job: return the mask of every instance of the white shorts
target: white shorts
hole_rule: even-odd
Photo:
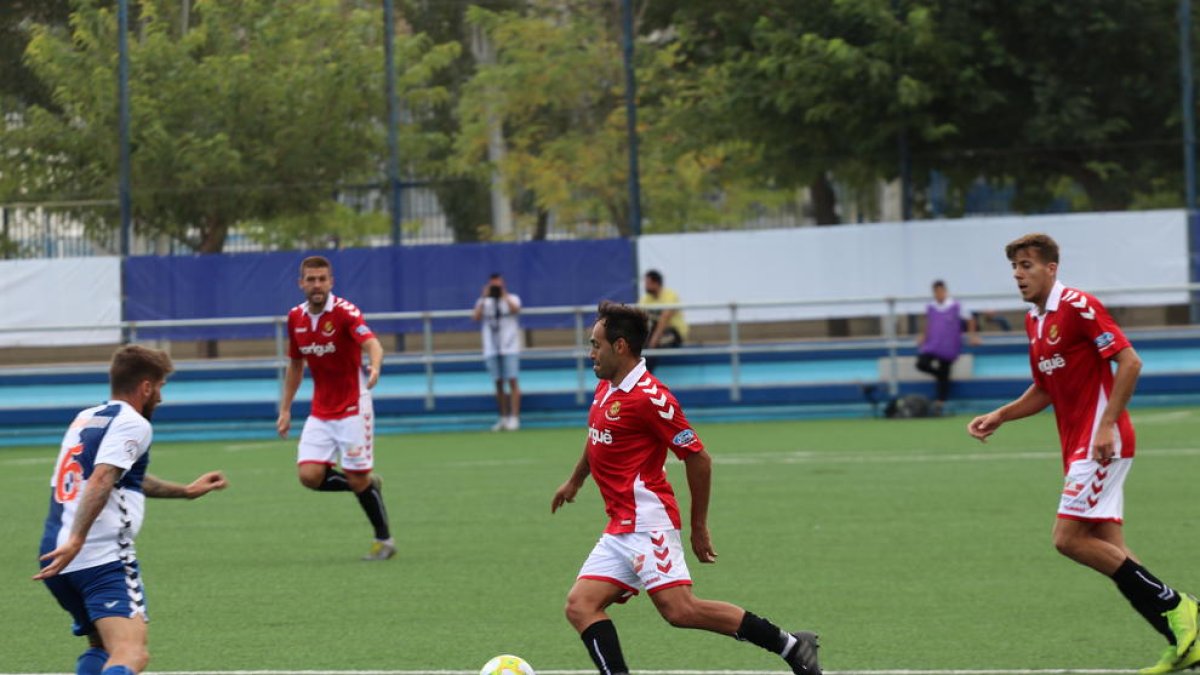
[[[298,464],[316,463],[331,466],[339,463],[345,472],[364,473],[373,470],[373,427],[374,419],[372,402],[368,395],[360,398],[359,414],[336,420],[320,419],[309,415],[301,433],[298,449]]]
[[[669,587],[692,584],[685,558],[679,529],[660,532],[639,532],[620,534],[604,534],[597,543],[583,565],[577,578],[605,581],[621,588],[624,592],[618,602],[624,602],[644,588],[651,594]]]
[[[1109,460],[1103,464],[1092,459],[1080,460],[1071,463],[1066,477],[1058,511],[1058,518],[1090,522],[1123,522],[1123,486],[1132,463],[1131,458]]]

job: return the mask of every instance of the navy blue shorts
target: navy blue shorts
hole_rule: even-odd
[[[139,615],[147,622],[145,598],[138,561],[127,564],[119,561],[55,576],[44,580],[45,585],[58,602],[73,618],[72,632],[78,636],[88,635],[96,632],[94,621],[108,617],[132,618]]]

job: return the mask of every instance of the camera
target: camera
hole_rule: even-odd
[[[502,288],[498,285],[490,285],[488,289],[488,296],[494,299],[499,299],[502,295]]]

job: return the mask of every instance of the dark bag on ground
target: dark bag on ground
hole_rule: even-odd
[[[891,419],[906,419],[928,417],[932,415],[932,404],[928,398],[919,394],[911,394],[891,399],[884,409],[885,417]]]

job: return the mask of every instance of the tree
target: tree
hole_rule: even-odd
[[[625,96],[618,3],[575,2],[524,12],[492,12],[477,8],[469,10],[468,19],[488,35],[498,53],[495,64],[480,64],[458,103],[461,132],[456,139],[458,170],[483,175],[494,168],[487,162],[488,131],[495,117],[501,120],[508,154],[498,167],[514,194],[526,195],[519,205],[525,218],[544,223],[549,212],[565,225],[613,224],[622,235],[631,235]],[[688,141],[689,129],[679,123],[687,118],[694,83],[677,74],[677,47],[642,39],[637,46],[636,61],[644,232],[671,231],[699,223],[709,224],[741,216],[747,203],[772,198],[750,188],[744,172],[749,147],[737,140],[715,139],[699,144]]]
[[[463,171],[452,167],[452,148],[448,145],[439,148],[424,161],[410,163],[411,169],[433,180],[432,186],[457,242],[477,242],[483,233],[481,229],[492,223],[487,176],[471,171]],[[414,29],[439,41],[465,43],[469,42],[471,29],[466,20],[467,7],[474,5],[496,11],[520,8],[527,4],[524,0],[480,0],[469,5],[465,3],[422,0],[408,0],[405,14]],[[433,84],[445,88],[450,94],[444,105],[429,106],[414,120],[415,124],[427,133],[453,138],[459,134],[460,128],[455,109],[463,88],[475,72],[476,60],[469,49],[460,49],[457,58],[434,76]]]
[[[679,75],[699,83],[690,127],[698,143],[714,138],[743,139],[761,150],[760,174],[782,185],[809,185],[820,223],[837,222],[828,179],[851,188],[897,177],[900,165],[897,139],[907,137],[918,193],[933,171],[944,173],[959,194],[979,180],[1018,187],[1017,208],[1037,211],[1053,198],[1074,194],[1079,208],[1121,209],[1138,202],[1163,204],[1164,177],[1178,175],[1178,59],[1173,0],[1132,3],[1110,0],[1088,3],[1059,3],[1048,0],[946,2],[939,0],[860,0],[826,3],[795,3],[776,0],[691,0],[655,3],[647,17],[647,30],[672,31],[680,41]]]
[[[131,40],[132,158],[133,208],[137,232],[147,236],[167,235],[200,253],[221,252],[230,227],[242,221],[291,223],[329,210],[333,192],[344,183],[378,180],[383,166],[383,73],[380,14],[340,0],[301,0],[283,3],[266,0],[196,0],[187,33],[181,35],[170,0],[142,0],[136,3],[137,35]],[[9,156],[26,199],[53,197],[112,197],[117,173],[116,24],[114,13],[95,0],[78,0],[72,13],[69,33],[50,26],[36,26],[25,57],[31,69],[53,94],[54,107],[30,107],[23,124],[0,135],[0,151]],[[458,54],[457,44],[436,45],[419,34],[397,38],[398,88],[414,110],[445,102],[446,92],[427,83]],[[448,140],[407,128],[401,138],[405,156],[427,156]],[[91,225],[108,229],[116,225],[107,217]]]
[[[31,104],[46,106],[52,105],[50,93],[46,88],[23,63],[22,56],[29,41],[29,27],[36,23],[66,26],[69,14],[69,0],[12,0],[0,4],[0,112],[18,111]]]

